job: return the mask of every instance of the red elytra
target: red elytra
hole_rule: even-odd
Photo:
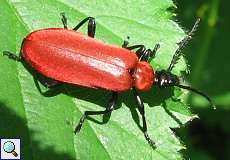
[[[146,62],[138,60],[136,53],[124,48],[120,48],[113,45],[106,44],[98,40],[82,34],[82,33],[71,30],[59,28],[50,28],[31,32],[24,40],[21,49],[22,56],[25,60],[28,63],[39,72],[49,78],[62,82],[84,86],[92,88],[102,88],[113,91],[118,91],[120,92],[129,90],[131,87],[135,86],[138,90],[145,91],[149,90],[154,82],[154,72],[151,66]]]

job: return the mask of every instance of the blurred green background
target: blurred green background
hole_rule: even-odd
[[[230,121],[230,75],[230,67],[229,63],[230,59],[229,47],[230,27],[229,11],[230,1],[210,0],[188,0],[184,1],[174,1],[178,8],[176,10],[177,15],[176,20],[178,20],[181,26],[187,29],[191,28],[197,17],[200,17],[202,21],[199,28],[192,41],[187,47],[184,52],[189,65],[190,73],[185,77],[194,88],[198,88],[211,96],[217,106],[217,111],[210,111],[207,106],[206,102],[201,98],[195,95],[190,95],[188,98],[189,103],[192,104],[192,110],[199,115],[200,119],[196,119],[183,128],[176,130],[184,143],[187,144],[187,151],[184,151],[185,158],[189,159],[210,160],[218,159],[219,160],[225,160],[230,159],[230,125],[228,124]]]

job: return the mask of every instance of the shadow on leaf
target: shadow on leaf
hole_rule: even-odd
[[[10,110],[9,110],[7,105],[2,102],[0,102],[0,116],[1,114],[0,121],[0,137],[3,138],[20,138],[21,140],[21,157],[26,160],[32,159],[34,160],[38,159],[39,160],[43,159],[50,160],[56,159],[57,160],[61,160],[66,159],[71,160],[75,160],[76,158],[64,152],[58,152],[54,150],[55,146],[50,146],[45,148],[41,146],[41,142],[38,141],[33,139],[33,137],[35,133],[35,131],[28,128],[26,120],[23,119]]]

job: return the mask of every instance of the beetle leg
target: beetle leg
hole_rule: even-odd
[[[136,53],[138,57],[139,58],[140,58],[144,51],[145,53],[146,49],[144,45],[135,45],[127,47],[128,43],[129,42],[125,40],[122,46],[124,48],[129,49],[127,50],[132,50],[137,49]]]
[[[147,49],[146,49],[144,45],[136,45],[127,47],[128,43],[126,40],[125,40],[122,46],[124,48],[131,50],[139,48],[138,49],[136,52],[137,55],[140,61],[147,61],[147,62],[151,60],[151,59],[155,57],[156,53],[156,52],[160,47],[160,45],[158,44],[156,44],[153,50]]]
[[[61,20],[65,29],[67,29],[67,19],[64,12],[62,13],[61,14],[62,17]]]
[[[157,43],[154,48],[150,53],[150,54],[147,59],[147,61],[151,61],[154,57],[155,58],[156,53],[159,48],[160,48],[160,44],[158,43]]]
[[[6,56],[10,59],[17,61],[22,61],[22,59],[20,55],[18,56],[15,54],[8,51],[3,51],[3,56]]]
[[[96,26],[95,18],[91,17],[86,17],[88,18],[83,19],[77,26],[72,29],[76,31],[82,26],[82,25],[88,21],[88,36],[93,37],[95,36]]]
[[[127,35],[127,40],[124,40],[122,46],[122,48],[127,48],[128,46],[130,37],[128,36]]]
[[[148,50],[144,49],[141,49],[141,48],[136,52],[139,56],[140,61],[144,61],[149,62],[155,57],[157,51],[160,47],[160,44],[157,43],[154,48],[153,50],[147,49]]]
[[[95,18],[90,17],[89,19],[88,28],[88,36],[92,37],[93,39],[95,37],[96,25]]]
[[[124,40],[122,46],[122,48],[127,48],[127,47],[129,43],[127,40]]]
[[[113,111],[117,101],[118,93],[116,92],[112,92],[112,96],[110,100],[109,99],[109,104],[107,108],[103,111],[85,111],[80,120],[78,124],[75,129],[74,133],[77,134],[75,133],[80,132],[82,126],[86,118],[90,115],[94,115],[107,114],[112,112]]]
[[[138,49],[139,50],[144,48],[145,50],[145,46],[143,45],[135,45],[131,46],[127,47],[128,46],[122,47],[130,50]],[[123,42],[126,43],[126,41]],[[123,45],[124,45],[124,44],[123,43]]]
[[[143,126],[142,130],[146,139],[152,148],[156,148],[155,143],[149,136],[147,132],[147,126],[145,116],[145,111],[143,101],[142,101],[140,96],[136,90],[137,89],[133,88],[134,95],[136,98],[136,100],[138,104],[138,109],[142,117],[143,125]]]
[[[60,90],[56,89],[64,83],[51,79],[46,77],[40,74],[35,71],[33,74],[33,77],[35,85],[40,93],[41,94],[44,96],[57,95],[55,94],[60,92],[58,91]],[[40,83],[44,86],[47,88],[45,90],[41,88]]]
[[[141,50],[138,52],[137,50],[137,54],[139,55],[139,60],[142,61],[146,61],[147,62],[152,52],[150,49],[144,49],[146,50]]]
[[[49,78],[43,76],[38,73],[36,73],[34,77],[35,81],[38,81],[47,88],[53,88],[60,85],[60,84],[64,84],[63,83]],[[39,89],[41,88],[39,84],[38,90]]]
[[[144,45],[136,45],[132,46],[126,47],[126,49],[133,50],[133,49],[137,49],[136,53],[140,61],[147,61],[151,52],[151,50],[150,49],[146,49]]]

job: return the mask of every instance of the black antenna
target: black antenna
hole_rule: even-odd
[[[191,86],[186,86],[178,84],[175,84],[176,87],[177,85],[177,87],[189,90],[202,96],[208,100],[212,107],[212,109],[216,109],[216,107],[212,101],[209,96],[208,96],[202,92],[196,89],[189,87]]]
[[[200,21],[200,18],[198,18],[195,23],[192,29],[184,39],[178,43],[179,45],[178,49],[175,52],[172,59],[170,64],[167,70],[167,71],[171,72],[173,68],[178,61],[179,59],[182,54],[181,50],[182,52],[182,50],[188,42],[192,37],[194,33],[197,29]]]

